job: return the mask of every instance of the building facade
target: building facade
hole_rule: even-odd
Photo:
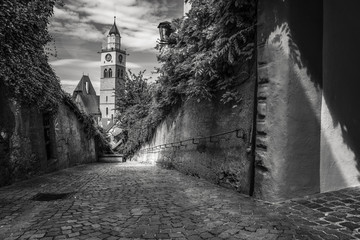
[[[73,93],[73,99],[81,111],[82,111],[93,117],[96,121],[98,123],[101,117],[101,113],[99,107],[99,96],[97,95],[89,77],[90,76],[84,75],[83,75]]]
[[[118,98],[121,94],[124,84],[125,79],[126,63],[126,51],[121,49],[121,38],[120,33],[114,20],[114,23],[107,37],[107,41],[101,52],[101,63],[100,86],[100,100],[101,120],[101,124],[105,129],[107,125],[112,124],[116,115],[116,103]]]

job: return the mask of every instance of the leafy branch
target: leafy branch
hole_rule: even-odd
[[[2,44],[0,46],[0,81],[3,82],[8,91],[9,96],[26,105],[35,106],[44,111],[49,112],[56,112],[59,100],[61,99],[60,82],[52,69],[48,63],[48,59],[45,50],[45,46],[52,40],[47,28],[49,20],[53,13],[53,7],[60,1],[54,0],[5,0],[0,3],[1,12],[0,10],[0,41]]]

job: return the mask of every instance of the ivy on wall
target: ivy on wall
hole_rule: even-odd
[[[53,13],[53,7],[59,1],[55,0],[4,0],[0,2],[0,43],[0,80],[5,86],[10,97],[15,99],[22,104],[38,107],[41,111],[54,112],[57,110],[58,103],[61,99],[60,82],[49,64],[45,49],[46,44],[51,41],[51,37],[48,32],[47,28],[49,20]]]
[[[141,146],[144,143],[149,140],[153,132],[164,116],[164,115],[158,107],[156,101],[153,100],[153,95],[157,84],[149,84],[148,79],[144,77],[144,71],[139,72],[138,74],[134,74],[129,70],[125,77],[125,81],[124,90],[118,95],[120,96],[116,104],[120,114],[118,120],[119,127],[123,129],[121,138],[123,139],[124,143],[120,148],[120,150],[124,155],[125,158],[132,156]]]
[[[65,105],[69,107],[81,124],[83,130],[88,139],[94,138],[95,141],[97,146],[100,153],[105,153],[112,152],[111,147],[109,143],[106,138],[106,135],[102,128],[97,125],[94,120],[92,116],[88,115],[80,110],[75,103],[70,95],[62,91],[62,101]]]
[[[254,51],[256,12],[256,0],[230,0],[226,1],[208,0],[188,0],[193,5],[186,18],[173,20],[172,25],[176,31],[170,35],[167,47],[157,46],[160,51],[158,59],[162,66],[160,69],[161,75],[157,82],[160,86],[158,99],[161,106],[165,107],[173,105],[191,98],[204,99],[209,99],[213,98],[215,94],[221,92],[222,96],[221,101],[225,103],[233,101],[239,101],[241,98],[237,88],[242,82],[250,78],[252,73],[248,71],[238,72],[243,66],[253,59]]]

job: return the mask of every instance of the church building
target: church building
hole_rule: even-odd
[[[91,115],[96,121],[98,123],[101,117],[101,113],[99,107],[99,97],[96,93],[94,88],[90,80],[89,76],[85,75],[83,75],[77,86],[74,91],[72,97],[75,102],[79,108],[81,110],[89,115]]]
[[[102,127],[107,128],[108,125],[112,125],[114,123],[114,119],[116,115],[116,103],[121,92],[124,88],[126,65],[126,51],[121,49],[121,38],[120,33],[117,27],[114,18],[114,23],[109,32],[107,37],[107,41],[101,51],[101,59],[100,90],[100,99],[101,121]]]
[[[116,103],[124,88],[126,65],[126,51],[121,49],[121,37],[114,18],[114,22],[107,36],[107,40],[101,50],[100,77],[100,96],[97,95],[91,82],[89,76],[83,75],[76,88],[73,93],[73,99],[82,111],[94,117],[97,123],[105,129],[111,128],[114,124],[114,119],[116,116]]]

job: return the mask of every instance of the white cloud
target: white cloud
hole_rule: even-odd
[[[96,67],[100,67],[100,62],[98,61],[90,61],[79,59],[62,59],[60,60],[56,60],[49,63],[53,66],[74,66],[76,65],[78,67],[90,67],[88,68]]]
[[[158,13],[166,12],[167,8],[165,0],[160,4],[157,0],[152,2],[132,0],[108,0],[104,1],[94,0],[78,0],[67,2],[64,8],[55,8],[53,20],[50,27],[50,32],[60,33],[80,39],[88,41],[99,42],[103,41],[112,24],[114,15],[117,15],[117,25],[121,33],[123,46],[134,51],[150,51],[152,52],[158,38],[158,31],[157,26],[159,22],[164,21],[164,16]]]
[[[100,61],[90,61],[79,59],[63,59],[59,60],[51,61],[50,64],[55,67],[68,66],[75,66],[79,68],[86,68],[84,69],[91,68],[100,68]],[[127,68],[140,68],[142,67],[138,64],[131,62],[127,62],[126,65]]]

